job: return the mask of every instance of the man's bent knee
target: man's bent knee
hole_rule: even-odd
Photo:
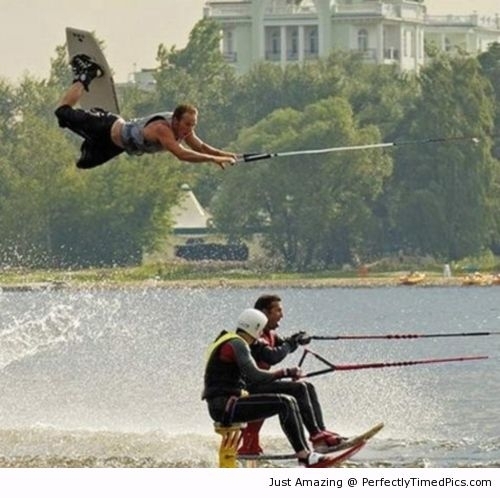
[[[68,123],[69,120],[71,116],[71,112],[73,111],[72,107],[68,105],[60,105],[54,112],[58,120],[58,123],[61,128],[63,128],[67,127]]]
[[[278,395],[281,401],[288,405],[290,405],[294,407],[298,407],[298,404],[296,399],[295,396],[294,396],[287,394],[280,394],[282,393],[278,394]]]

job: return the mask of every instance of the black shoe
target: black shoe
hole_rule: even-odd
[[[96,78],[102,77],[104,73],[103,69],[88,56],[84,54],[78,54],[73,57],[70,64],[74,75],[73,83],[78,82],[82,83],[86,91],[89,91],[89,86],[92,80]]]

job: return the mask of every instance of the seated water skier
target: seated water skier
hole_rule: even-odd
[[[346,440],[346,438],[326,429],[320,404],[316,390],[313,384],[304,380],[297,382],[296,379],[284,380],[279,379],[268,383],[249,383],[248,390],[251,394],[274,392],[290,395],[296,399],[305,426],[309,434],[311,442],[315,451],[322,452],[334,451],[335,447]],[[266,315],[267,322],[260,337],[250,345],[251,353],[259,368],[266,370],[280,362],[296,350],[299,346],[308,344],[312,339],[304,332],[299,332],[285,338],[280,336],[277,331],[280,322],[284,315],[281,298],[277,295],[266,294],[259,297],[253,307]],[[263,452],[259,442],[259,431],[265,420],[250,422],[243,431],[242,443],[239,449],[239,454],[259,454]]]
[[[276,379],[288,377],[297,378],[300,373],[298,368],[285,368],[273,371],[260,369],[252,358],[249,346],[257,341],[268,319],[260,310],[248,309],[241,313],[238,319],[235,332],[222,331],[209,348],[204,377],[204,387],[202,398],[207,402],[209,414],[214,421],[227,426],[232,424],[267,418],[278,415],[281,427],[294,450],[300,465],[307,467],[324,467],[333,461],[330,456],[311,451],[304,432],[301,414],[295,397],[283,393],[271,392],[252,394],[248,392],[248,383],[255,384],[273,383]]]
[[[197,124],[198,112],[194,106],[187,104],[180,105],[172,112],[161,112],[128,121],[117,115],[98,108],[87,110],[75,108],[85,91],[89,92],[89,86],[95,78],[103,77],[103,69],[84,54],[73,57],[71,64],[74,75],[73,83],[63,96],[58,107],[55,111],[60,127],[67,128],[84,138],[81,148],[81,156],[77,162],[77,167],[87,169],[103,164],[123,152],[133,155],[140,155],[146,153],[169,152],[182,161],[194,163],[212,162],[223,168],[236,162],[237,155],[214,147],[203,142],[194,132]],[[183,142],[189,147],[184,147]]]

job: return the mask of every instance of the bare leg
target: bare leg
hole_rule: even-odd
[[[78,81],[73,83],[62,97],[59,106],[67,105],[73,107],[78,103],[82,96],[85,90],[83,84]]]

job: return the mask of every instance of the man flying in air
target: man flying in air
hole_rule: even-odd
[[[60,127],[69,129],[84,139],[81,148],[81,156],[76,163],[78,168],[88,169],[102,164],[123,152],[133,155],[140,155],[146,153],[169,152],[182,161],[194,163],[213,162],[222,168],[234,164],[237,158],[236,154],[218,149],[203,142],[194,132],[197,124],[198,112],[194,106],[187,104],[180,105],[172,112],[160,112],[128,121],[117,115],[98,108],[87,110],[75,108],[85,91],[89,92],[89,86],[94,79],[104,76],[104,70],[88,56],[81,54],[72,58],[71,65],[74,76],[73,83],[63,96],[55,112]]]

